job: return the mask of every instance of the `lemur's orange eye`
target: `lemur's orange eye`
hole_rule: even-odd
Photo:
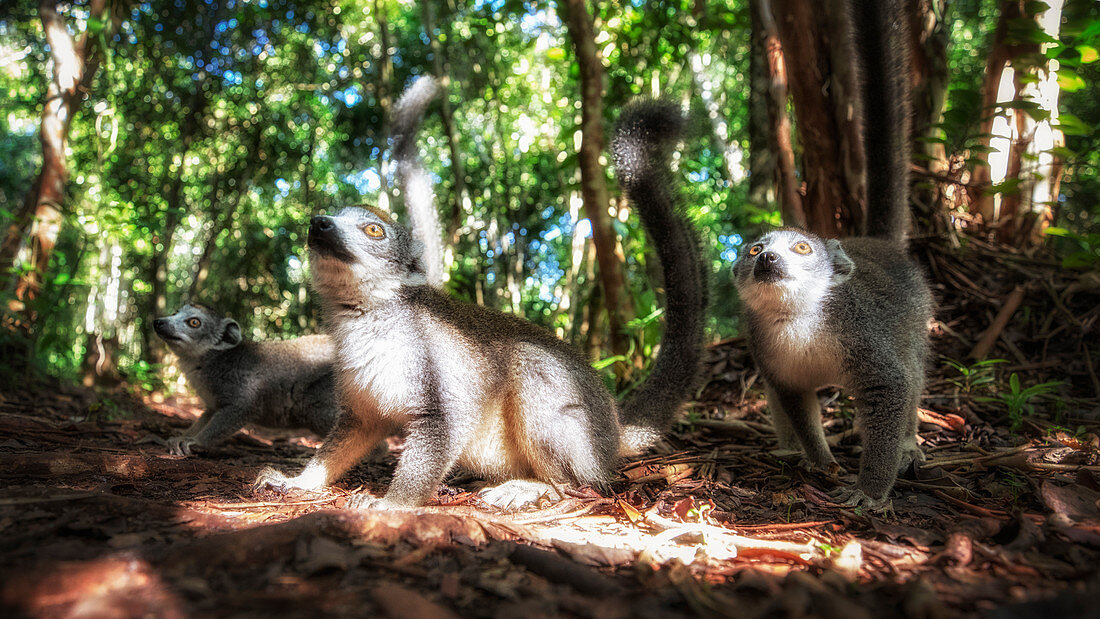
[[[794,244],[793,250],[799,254],[806,255],[812,253],[812,248],[810,244],[804,241]]]
[[[748,252],[750,256],[755,256],[759,254],[763,249],[763,247],[760,243],[751,247]]]
[[[362,227],[363,232],[370,237],[375,238],[383,238],[385,235],[385,231],[383,227],[376,223],[369,223]]]
[[[197,328],[201,326],[201,319],[193,317],[186,320],[186,325],[192,328]]]

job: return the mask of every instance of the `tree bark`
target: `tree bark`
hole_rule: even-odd
[[[390,50],[391,45],[386,11],[385,0],[374,0],[373,5],[375,18],[378,24],[381,52],[378,59],[379,69],[376,86],[376,92],[380,117],[379,130],[379,170],[381,178],[381,185],[379,197],[379,207],[388,212],[393,202],[389,187],[390,160],[386,155],[385,139],[390,135],[390,120],[392,109],[392,87],[394,76]]]
[[[75,43],[57,9],[57,0],[42,0],[38,6],[52,61],[52,77],[47,87],[47,95],[43,108],[40,134],[43,156],[42,166],[21,207],[10,224],[0,247],[0,269],[6,270],[14,264],[25,238],[31,250],[33,269],[20,276],[15,295],[20,301],[33,299],[38,294],[60,231],[69,175],[65,152],[72,119],[97,70],[96,38],[91,31],[91,23],[79,44]],[[92,0],[89,9],[90,19],[104,20],[106,13],[106,0]],[[24,237],[33,223],[29,238]]]
[[[191,146],[200,131],[208,103],[205,93],[206,80],[198,82],[188,105],[188,110],[180,129],[179,147],[180,167],[174,170],[170,164],[171,152],[166,157],[162,187],[167,186],[165,201],[166,207],[164,228],[152,237],[154,245],[150,261],[149,273],[152,287],[147,318],[143,323],[144,338],[150,363],[161,363],[166,349],[153,330],[152,318],[165,315],[167,310],[168,258],[176,229],[187,209],[183,202],[184,171]],[[162,249],[158,250],[156,244],[162,245]]]
[[[935,127],[942,119],[949,82],[947,55],[948,36],[944,24],[939,18],[946,10],[946,0],[909,0],[912,72],[914,77],[911,92],[913,111],[912,128],[913,152],[923,155],[925,168],[934,174],[944,176],[949,174],[949,164],[944,144],[937,141],[921,141],[916,138],[938,136],[940,131]],[[925,187],[915,186],[912,195],[913,201],[921,206],[930,217],[940,215],[939,188],[934,184],[929,184]]]
[[[759,85],[761,89],[753,93],[753,103],[749,113],[755,112],[758,122],[754,120],[752,125],[759,125],[764,129],[756,131],[757,139],[765,140],[764,150],[773,153],[774,160],[767,180],[773,184],[784,224],[800,227],[807,225],[800,182],[797,177],[793,147],[791,141],[791,128],[787,108],[788,95],[787,74],[783,50],[773,16],[770,0],[751,0],[750,7],[753,30],[753,47],[754,63],[761,67],[763,81],[762,85],[753,77],[754,88]]]
[[[454,199],[447,225],[446,232],[450,241],[447,253],[447,271],[453,258],[451,250],[459,242],[457,236],[463,224],[464,216],[472,210],[472,205],[467,188],[464,158],[459,146],[449,94],[451,82],[449,68],[443,43],[436,34],[435,2],[426,1],[421,3],[424,26],[433,58],[433,72],[443,89],[440,112],[443,126],[448,142],[454,186]]]
[[[994,80],[987,74],[983,89],[983,102],[991,97],[991,109],[1016,101],[1027,101],[1050,115],[1046,119],[1037,119],[1022,109],[1007,107],[991,119],[988,132],[990,150],[986,155],[988,166],[981,167],[979,181],[987,181],[993,186],[1009,181],[1017,181],[1013,188],[1000,193],[986,192],[978,201],[978,210],[1000,240],[1019,247],[1033,245],[1041,240],[1040,231],[1052,218],[1050,204],[1057,194],[1061,166],[1050,150],[1063,143],[1063,136],[1052,124],[1057,117],[1059,92],[1056,73],[1059,66],[1056,59],[1033,64],[1031,58],[1041,58],[1048,45],[1030,42],[1023,44],[1007,43],[1022,37],[1013,37],[1008,31],[1019,27],[1019,20],[1036,20],[1036,27],[1049,37],[1057,38],[1061,19],[1062,0],[1050,0],[1040,13],[1031,14],[1033,3],[1003,2],[994,54],[1000,67]]]
[[[632,313],[628,308],[622,263],[615,254],[616,241],[608,210],[610,202],[605,170],[600,160],[604,147],[603,112],[602,100],[603,86],[603,65],[595,43],[593,19],[584,0],[567,0],[564,4],[567,27],[573,44],[580,75],[582,100],[581,143],[579,155],[582,193],[585,212],[591,223],[608,323],[610,344],[614,355],[626,355],[629,351],[629,337],[624,331],[624,326]],[[618,363],[616,373],[621,379],[628,370],[628,363]]]
[[[799,0],[773,0],[772,7],[789,77],[788,84],[793,101],[803,153],[802,169],[805,182],[804,210],[807,229],[824,237],[837,237],[862,233],[865,216],[862,197],[863,155],[856,120],[852,111],[855,107],[854,77],[848,51],[847,22],[841,0],[812,3]]]
[[[1014,21],[1026,18],[1025,4],[1027,0],[1001,0],[1000,5],[1000,12],[986,66],[981,92],[983,113],[987,115],[982,121],[979,133],[981,146],[989,148],[994,126],[997,121],[1008,123],[1003,115],[992,115],[998,104],[998,96],[1006,66],[1016,57],[1026,52],[1039,50],[1036,43],[1015,41],[1009,37],[1009,27]],[[995,225],[999,215],[994,193],[990,191],[983,191],[976,199],[970,210],[980,214],[987,225]],[[972,175],[971,184],[978,187],[989,187],[991,183],[991,170],[989,165],[975,167]],[[988,165],[990,152],[983,155]]]

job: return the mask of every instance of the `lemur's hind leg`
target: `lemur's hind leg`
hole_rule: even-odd
[[[515,509],[545,498],[554,501],[564,498],[557,487],[602,481],[606,470],[612,469],[618,449],[619,437],[613,401],[598,385],[590,385],[558,360],[548,357],[536,346],[520,345],[510,371],[516,383],[515,392],[503,400],[502,419],[511,443],[509,450],[517,474],[525,471],[536,479],[513,480],[481,491],[482,499],[500,508]]]

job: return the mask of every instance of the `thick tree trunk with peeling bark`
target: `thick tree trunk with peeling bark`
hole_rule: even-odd
[[[847,28],[843,1],[836,0],[814,3],[797,0],[772,0],[773,15],[782,45],[803,153],[802,170],[805,183],[804,209],[807,229],[826,237],[847,236],[862,233],[864,216],[862,195],[863,155],[856,122],[853,112],[855,104],[854,77],[848,51]]]
[[[604,69],[595,43],[593,19],[585,0],[566,0],[564,13],[580,72],[582,95],[581,147],[579,153],[582,193],[585,212],[591,224],[608,323],[611,348],[616,355],[628,354],[629,339],[623,329],[632,312],[627,302],[622,259],[617,255],[615,234],[608,212],[610,202],[605,170],[600,160],[604,147],[603,109],[602,102]],[[626,364],[616,364],[619,373],[626,372]]]
[[[21,276],[15,289],[18,300],[30,300],[38,294],[61,228],[69,174],[65,153],[71,122],[96,71],[98,63],[94,48],[96,39],[86,32],[79,44],[75,43],[64,20],[58,12],[56,0],[41,0],[39,11],[51,56],[52,72],[43,109],[40,136],[43,154],[42,166],[23,203],[6,232],[0,248],[0,268],[5,272],[13,266],[21,247],[28,246],[33,269]],[[102,20],[106,13],[106,0],[93,0],[89,7],[89,14]]]

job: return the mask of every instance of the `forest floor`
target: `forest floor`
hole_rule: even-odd
[[[162,616],[367,615],[427,617],[478,616],[706,616],[941,617],[987,612],[999,617],[1051,615],[1097,616],[1100,581],[1100,390],[1090,354],[1096,354],[1097,286],[1083,276],[1058,269],[1056,264],[969,243],[967,253],[923,244],[941,305],[919,433],[928,461],[897,482],[892,513],[877,514],[832,503],[827,492],[855,478],[804,471],[777,452],[751,361],[738,339],[719,343],[708,351],[706,383],[684,420],[655,452],[625,463],[607,495],[583,488],[564,501],[531,511],[501,514],[479,503],[474,479],[450,478],[432,505],[413,512],[355,512],[343,509],[351,493],[384,491],[401,446],[396,438],[387,457],[360,465],[324,495],[282,497],[250,494],[249,486],[264,465],[295,472],[310,456],[318,441],[273,432],[249,431],[198,457],[172,457],[158,441],[183,430],[199,412],[193,399],[131,398],[35,378],[0,392],[0,613],[6,616]],[[859,444],[851,423],[852,403],[841,396],[828,405],[827,430],[835,455],[848,472],[857,470]],[[966,359],[986,337],[1006,363],[953,368],[942,359]],[[1024,393],[1028,387],[1049,380],[1064,381],[1056,387]],[[998,259],[975,260],[985,250]]]

